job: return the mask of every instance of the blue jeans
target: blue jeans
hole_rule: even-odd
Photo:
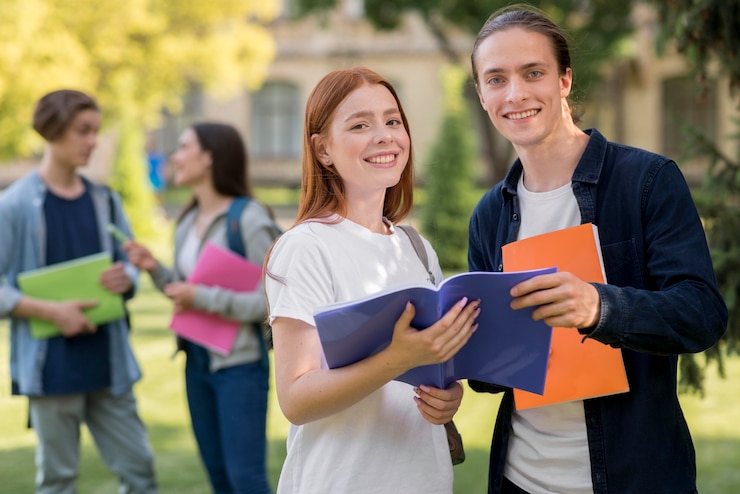
[[[206,469],[215,494],[260,494],[271,493],[266,474],[266,420],[269,383],[269,369],[260,361],[209,372],[209,355],[203,347],[187,342],[185,346],[187,357],[185,373],[186,389],[193,430],[197,441],[201,458]]]

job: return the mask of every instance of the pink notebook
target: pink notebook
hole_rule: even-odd
[[[231,251],[208,241],[203,249],[195,268],[186,281],[208,286],[216,286],[235,291],[246,292],[254,291],[259,285],[262,275],[262,268]],[[169,327],[178,335],[188,340],[225,355],[230,353],[240,325],[238,321],[226,319],[218,315],[196,310],[189,310],[174,314]]]

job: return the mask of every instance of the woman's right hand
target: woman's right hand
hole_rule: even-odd
[[[136,268],[150,272],[154,271],[158,267],[158,262],[147,248],[133,240],[129,240],[122,245],[122,249],[126,252],[129,260]]]
[[[415,314],[415,307],[409,301],[404,311],[395,324],[392,342],[388,348],[404,367],[410,369],[423,365],[427,365],[445,362],[457,353],[467,342],[478,326],[475,321],[480,312],[480,299],[469,303],[466,297],[457,302],[439,321],[425,329],[419,330],[410,326]]]

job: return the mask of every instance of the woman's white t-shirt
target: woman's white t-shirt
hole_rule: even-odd
[[[412,385],[392,381],[358,403],[329,417],[302,425],[291,425],[287,443],[287,451],[278,486],[278,493],[369,493],[448,494],[452,492],[452,468],[444,427],[427,422],[417,410]],[[315,308],[332,303],[357,299],[396,285],[427,282],[428,275],[406,234],[397,228],[389,235],[376,234],[344,218],[335,224],[314,221],[301,224],[284,233],[275,246],[270,257],[265,285],[270,309],[270,322],[279,317],[294,318],[314,325],[313,313]],[[441,280],[442,276],[437,257],[428,242],[424,241],[435,280]]]

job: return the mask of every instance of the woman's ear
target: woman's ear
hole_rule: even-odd
[[[213,156],[211,151],[205,151],[204,154],[204,158],[207,165],[208,166],[212,166],[213,164]]]
[[[323,140],[319,134],[313,134],[311,137],[311,141],[315,154],[319,160],[323,165],[327,167],[331,166],[332,162],[325,145],[324,146]]]

